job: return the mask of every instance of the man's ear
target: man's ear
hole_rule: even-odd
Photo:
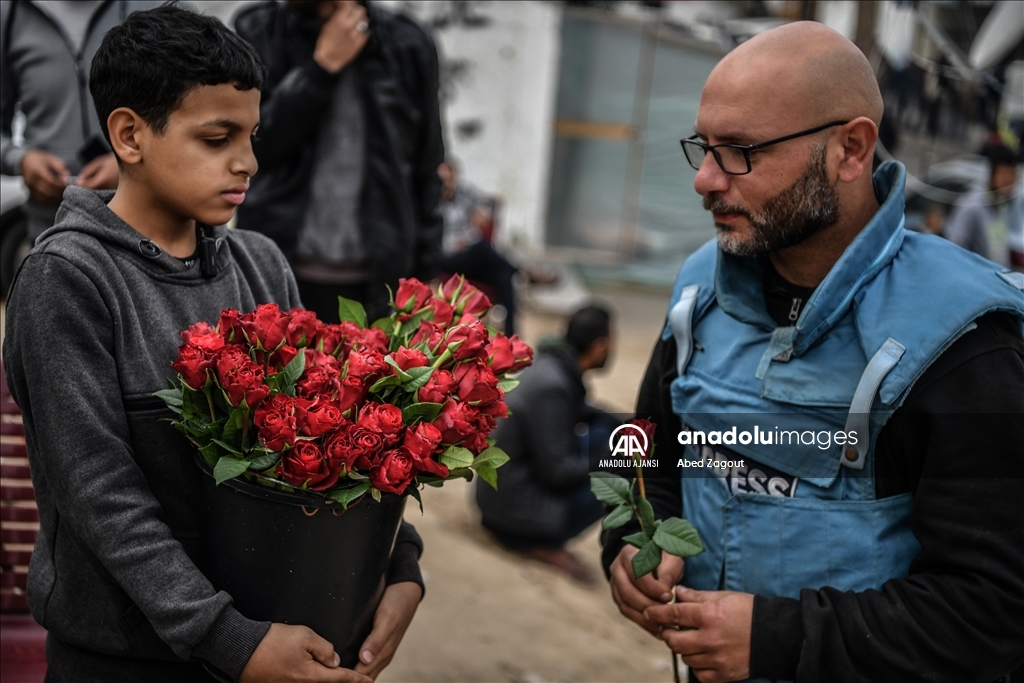
[[[839,140],[842,145],[842,156],[840,160],[838,171],[838,180],[845,183],[851,183],[859,179],[866,170],[870,174],[874,153],[874,147],[878,137],[878,130],[874,122],[865,117],[859,117],[844,125],[840,132]]]
[[[131,165],[139,163],[142,159],[142,148],[140,143],[143,131],[147,126],[140,116],[130,108],[120,107],[111,112],[107,120],[107,124],[112,150],[124,164]]]

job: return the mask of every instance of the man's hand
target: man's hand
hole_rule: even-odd
[[[114,153],[108,153],[97,157],[84,166],[79,175],[76,184],[82,187],[90,189],[117,189],[119,177],[119,169]]]
[[[253,654],[239,678],[239,683],[371,683],[371,679],[352,670],[340,668],[340,660],[331,643],[306,627],[274,623]]]
[[[673,651],[680,654],[685,662],[702,683],[721,683],[749,678],[753,598],[752,594],[728,591],[697,591],[681,587],[676,588],[677,603],[654,606],[644,612],[654,624],[663,627],[661,636]],[[675,630],[679,626],[686,630]]]
[[[40,150],[33,149],[27,151],[22,159],[21,170],[23,178],[29,190],[31,198],[38,204],[54,204],[59,202],[69,179],[69,174],[65,163],[58,157]]]
[[[354,670],[375,679],[391,661],[417,609],[423,593],[421,587],[416,582],[400,582],[387,587],[375,615],[373,629],[360,648],[360,662]]]
[[[313,58],[322,68],[330,73],[337,73],[352,61],[362,50],[368,39],[368,22],[365,8],[353,0],[335,0],[335,8],[321,28],[314,51]]]
[[[661,626],[648,621],[643,612],[648,608],[666,603],[671,599],[671,590],[681,579],[684,569],[684,561],[680,558],[663,552],[661,562],[654,572],[636,580],[632,568],[632,558],[640,550],[627,544],[612,563],[610,571],[610,583],[613,598],[621,613],[655,636],[660,638]]]

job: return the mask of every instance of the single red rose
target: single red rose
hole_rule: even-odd
[[[492,401],[478,405],[477,408],[483,415],[493,418],[504,418],[509,415],[507,405],[504,400],[504,392],[499,389],[501,393],[501,397]]]
[[[447,346],[455,359],[461,361],[485,356],[488,333],[483,323],[477,319],[472,319],[449,329],[445,338]]]
[[[414,461],[406,449],[400,447],[384,452],[379,465],[369,472],[370,483],[380,491],[402,495],[415,476]]]
[[[399,280],[399,286],[395,296],[395,307],[399,312],[409,314],[419,310],[430,299],[432,294],[429,286],[414,278],[403,278]]]
[[[634,418],[628,423],[638,427],[647,435],[647,448],[643,457],[648,459],[653,454],[654,442],[654,438],[656,427],[656,423],[646,419],[638,418]]]
[[[424,347],[431,353],[439,353],[439,348],[444,340],[445,332],[440,326],[432,322],[424,321],[412,337],[409,343],[410,347]]]
[[[388,354],[388,339],[384,331],[376,327],[369,327],[371,328],[361,329],[357,336],[359,350],[373,349],[382,354]]]
[[[294,443],[297,435],[297,421],[294,415],[294,400],[282,394],[276,394],[255,410],[254,423],[257,428],[260,441],[273,452],[280,452]]]
[[[438,369],[433,372],[425,385],[418,390],[417,397],[419,402],[445,403],[457,386],[452,373],[446,369]]]
[[[360,409],[357,421],[357,425],[376,432],[382,435],[386,448],[391,446],[396,442],[403,427],[403,417],[401,409],[394,405],[368,402]]]
[[[404,371],[414,367],[423,367],[429,365],[429,358],[419,349],[402,347],[392,354],[393,359],[400,369]]]
[[[215,328],[210,326],[206,321],[199,321],[188,328],[180,332],[180,336],[184,344],[192,343],[194,345],[205,350],[216,351],[223,346],[224,341]],[[196,340],[202,337],[213,337],[213,339],[204,340],[205,344]]]
[[[237,310],[228,308],[221,311],[219,318],[217,329],[226,342],[241,343],[244,339],[244,333],[240,324],[241,313]]]
[[[340,468],[332,468],[330,462],[315,443],[310,441],[298,441],[295,446],[282,455],[282,458],[275,472],[288,483],[294,486],[300,487],[304,485],[309,489],[315,491],[322,491],[328,489],[337,482]]]
[[[473,432],[466,437],[461,445],[471,451],[474,455],[478,455],[490,445],[487,440],[487,433],[476,431],[478,432]]]
[[[322,324],[316,316],[315,312],[303,309],[293,308],[289,314],[289,321],[284,334],[288,344],[299,347],[313,346],[316,334]]]
[[[480,362],[465,362],[456,366],[453,373],[454,378],[457,383],[457,395],[464,402],[475,404],[481,402],[486,403],[502,398],[498,384],[498,379],[489,367]]]
[[[269,361],[270,374],[275,374],[280,371],[298,355],[299,349],[286,343],[271,355]]]
[[[351,442],[354,449],[354,468],[366,472],[379,464],[382,451],[384,447],[384,440],[380,433],[356,424],[351,430]]]
[[[441,433],[432,423],[420,423],[405,430],[403,445],[414,460],[417,470],[446,477],[450,474],[447,467],[439,462],[433,457],[438,450],[441,442]]]
[[[515,365],[515,357],[513,353],[512,342],[509,338],[500,333],[493,336],[488,342],[485,354],[489,365],[494,374],[499,375],[508,371]]]
[[[343,475],[353,470],[356,458],[361,454],[353,442],[354,425],[346,420],[341,428],[328,436],[325,440],[323,451],[330,463],[331,467],[338,468]]]
[[[202,349],[190,344],[186,344],[180,347],[177,360],[170,365],[179,374],[183,383],[196,391],[203,390],[209,381],[209,370],[213,369],[213,363]]]
[[[222,377],[252,361],[245,347],[241,344],[227,344],[219,351],[213,359],[218,377]]]
[[[355,377],[346,377],[340,381],[340,392],[338,400],[339,407],[342,412],[346,413],[355,405],[362,401],[365,397],[368,387],[362,379]]]
[[[454,310],[449,303],[440,298],[434,297],[428,303],[428,307],[433,310],[432,320],[435,324],[442,327],[446,327],[451,324],[454,316]]]
[[[322,366],[314,366],[306,369],[295,385],[296,395],[305,398],[313,398],[320,395],[334,396],[340,389],[340,380],[337,373],[331,371]]]
[[[489,299],[478,289],[467,282],[462,275],[454,275],[442,285],[442,297],[454,308],[454,315],[459,316],[466,314],[478,316],[490,309],[492,305]]]
[[[353,322],[336,324],[321,324],[317,331],[313,342],[310,346],[318,349],[327,354],[344,359],[351,347],[351,342],[346,345],[352,331],[351,328],[359,329]]]
[[[296,416],[299,432],[302,436],[319,437],[337,429],[343,424],[344,418],[338,405],[328,400],[320,399],[315,399],[305,406],[297,403]]]
[[[390,366],[385,362],[384,357],[380,352],[374,349],[367,350],[355,350],[350,353],[347,362],[347,377],[353,377],[361,379],[367,382],[371,382],[387,372]]]
[[[466,404],[449,399],[444,405],[438,416],[433,422],[434,426],[441,432],[443,444],[457,444],[476,430],[479,414],[476,409]]]
[[[257,306],[256,310],[241,317],[239,322],[249,343],[264,351],[276,351],[285,341],[285,334],[290,321],[290,315],[281,311],[276,304],[268,303]]]
[[[270,389],[264,382],[264,374],[263,369],[251,360],[246,359],[244,363],[224,374],[218,373],[218,382],[224,391],[230,404],[237,407],[243,404],[251,409],[255,408],[270,394]]]
[[[519,338],[518,335],[513,335],[510,339],[512,347],[512,353],[515,360],[512,370],[517,371],[522,369],[532,364],[533,356],[533,349]]]

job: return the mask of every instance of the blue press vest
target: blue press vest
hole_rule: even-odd
[[[919,547],[910,527],[911,494],[875,499],[873,450],[879,431],[906,397],[917,378],[955,340],[976,327],[974,320],[991,311],[1008,311],[1024,322],[1024,273],[1013,273],[937,237],[903,230],[905,171],[901,163],[887,162],[873,176],[877,194],[887,199],[813,293],[793,326],[779,327],[767,314],[763,290],[763,265],[756,260],[721,253],[713,240],[694,253],[682,267],[675,285],[665,337],[676,337],[678,377],[671,384],[673,409],[692,430],[710,431],[796,431],[857,433],[857,445],[758,445],[737,441],[728,445],[686,446],[686,459],[725,454],[733,458],[749,458],[798,480],[785,497],[730,489],[727,480],[704,471],[682,472],[683,514],[699,530],[707,551],[686,561],[685,584],[702,590],[735,590],[798,599],[801,588],[878,589],[889,579],[906,576]]]

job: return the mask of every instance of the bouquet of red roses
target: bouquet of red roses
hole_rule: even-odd
[[[496,488],[496,469],[509,458],[488,436],[498,418],[508,415],[503,396],[519,382],[506,376],[531,364],[533,351],[515,335],[510,338],[487,329],[480,318],[492,306],[485,295],[456,275],[435,290],[415,279],[402,279],[392,301],[393,314],[369,324],[360,303],[339,298],[341,324],[325,324],[308,310],[281,311],[275,304],[263,304],[245,315],[234,309],[222,310],[216,328],[200,321],[181,333],[184,342],[172,367],[179,373],[180,385],[157,393],[178,416],[171,423],[188,437],[211,467],[217,484],[240,476],[271,487],[318,492],[345,507],[369,492],[378,501],[382,492],[418,496],[418,484],[441,485],[447,478],[479,476]]]

